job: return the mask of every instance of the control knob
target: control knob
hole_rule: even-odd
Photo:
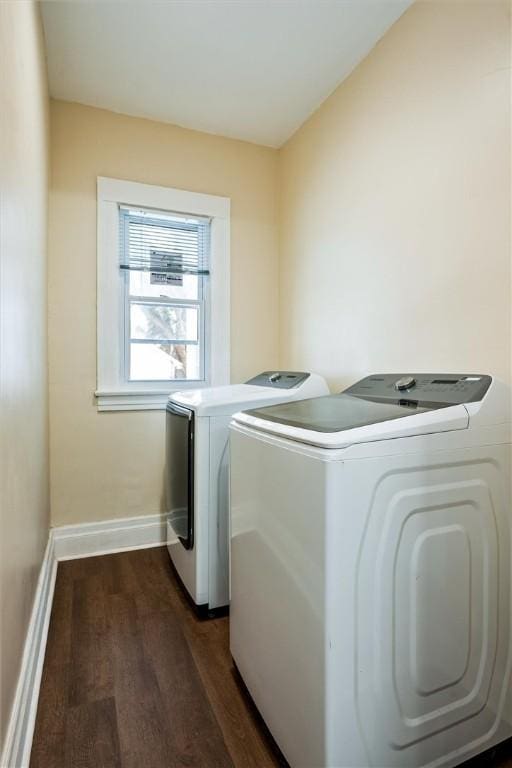
[[[400,391],[409,389],[416,385],[416,379],[412,376],[404,376],[396,381],[394,385],[396,389]]]
[[[277,372],[273,373],[269,376],[269,381],[273,383],[278,382],[281,378],[281,374]]]

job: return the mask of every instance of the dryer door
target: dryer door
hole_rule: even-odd
[[[169,401],[166,411],[166,503],[169,523],[177,537],[185,549],[189,550],[193,548],[194,542],[194,412]]]

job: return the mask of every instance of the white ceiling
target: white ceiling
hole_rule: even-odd
[[[367,54],[413,0],[45,0],[43,7],[51,95],[59,98],[277,147],[285,141]]]

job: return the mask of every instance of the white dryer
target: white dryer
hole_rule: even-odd
[[[396,375],[368,376],[340,394],[235,414],[231,429],[231,502],[232,506],[230,644],[234,660],[260,712],[292,768],[357,768],[407,768],[455,766],[512,735],[511,652],[511,456],[510,391],[502,382],[486,375]]]
[[[288,371],[269,371],[260,374],[244,384],[188,390],[174,393],[169,397],[166,412],[166,473],[167,545],[171,559],[182,582],[198,609],[209,611],[227,606],[229,602],[229,472],[228,449],[229,422],[233,413],[239,409],[321,395],[329,392],[325,380],[316,374]]]

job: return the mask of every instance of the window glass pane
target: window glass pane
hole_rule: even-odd
[[[199,299],[199,281],[202,279],[195,275],[172,276],[173,281],[178,284],[168,284],[160,281],[167,277],[147,272],[129,270],[129,293],[133,296],[163,297],[185,299]]]
[[[198,307],[169,306],[165,304],[142,303],[130,302],[130,331],[132,339],[180,340],[198,341]]]
[[[130,379],[142,381],[189,379],[199,379],[200,375],[199,345],[193,345],[140,344],[131,342],[130,347]]]

